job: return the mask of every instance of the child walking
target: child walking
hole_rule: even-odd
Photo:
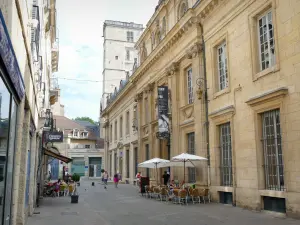
[[[115,188],[118,188],[119,176],[120,175],[116,174],[114,176],[114,180]]]

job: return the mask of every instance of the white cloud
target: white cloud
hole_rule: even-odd
[[[100,98],[102,90],[102,83],[96,82],[85,82],[70,80],[67,79],[91,80],[100,81],[102,72],[102,46],[103,42],[102,35],[102,26],[105,19],[141,23],[145,25],[153,13],[158,0],[65,0],[57,0],[57,8],[60,45],[59,72],[55,74],[60,78],[68,78],[66,79],[59,79],[59,83],[61,90],[62,103],[65,107],[66,116],[73,118],[79,116],[88,116],[98,121],[100,104]]]

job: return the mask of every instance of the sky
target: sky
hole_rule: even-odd
[[[57,0],[57,26],[59,30],[59,71],[54,74],[58,79],[61,92],[61,104],[65,105],[65,116],[72,119],[78,117],[88,116],[97,122],[99,120],[100,98],[102,91],[102,83],[97,81],[101,81],[102,77],[103,47],[103,22],[106,20],[115,20],[119,21],[140,23],[145,26],[152,15],[159,0]],[[77,80],[91,80],[92,82],[75,81]]]

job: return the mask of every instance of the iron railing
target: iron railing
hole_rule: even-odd
[[[232,173],[233,171],[231,166],[220,166],[221,180],[221,186],[233,186],[233,180]]]

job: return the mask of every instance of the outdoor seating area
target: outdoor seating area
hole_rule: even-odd
[[[173,187],[169,185],[151,185],[147,185],[144,187],[145,193],[142,193],[142,196],[146,197],[146,198],[158,200],[162,202],[164,202],[163,201],[168,203],[170,202],[176,204],[188,205],[190,203],[194,204],[197,203],[204,203],[204,204],[208,202],[210,203],[210,198],[209,189],[205,188],[194,188],[190,186]]]
[[[189,185],[185,183],[185,167],[196,167],[195,163],[207,159],[203,157],[185,153],[183,153],[174,157],[173,156],[171,160],[167,160],[158,158],[154,158],[141,163],[137,166],[144,168],[151,168],[156,170],[156,184],[158,184],[160,179],[158,177],[158,168],[173,167],[183,167],[184,171],[183,181],[179,185],[179,182],[172,182],[167,185],[150,185],[150,183],[145,185],[141,181],[140,191],[142,195],[148,198],[160,200],[160,201],[171,202],[175,204],[183,204],[188,205],[188,203],[202,203],[210,202],[210,194],[208,188],[197,188],[195,184]],[[163,184],[167,184],[166,182]]]

